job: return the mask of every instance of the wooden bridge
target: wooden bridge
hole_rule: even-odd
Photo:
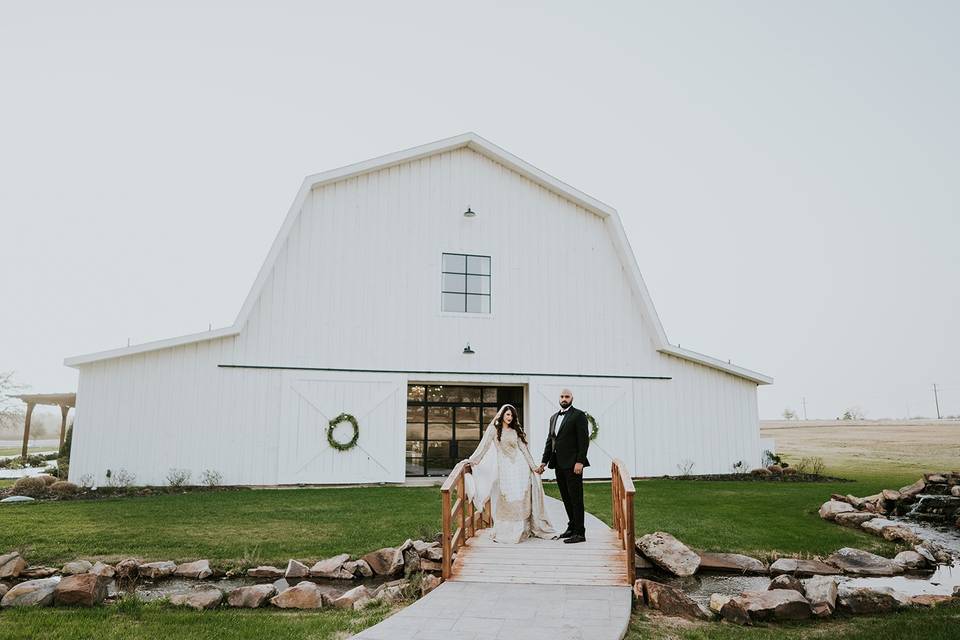
[[[616,459],[611,463],[611,487],[614,527],[610,528],[592,516],[587,519],[586,543],[567,545],[559,541],[530,538],[517,545],[498,544],[492,540],[490,499],[479,512],[465,494],[465,463],[458,464],[441,487],[443,526],[443,579],[453,581],[537,584],[602,585],[632,585],[635,578],[634,544],[633,481],[622,462]],[[558,526],[566,521],[566,513],[551,500],[548,509],[552,506],[551,519]]]

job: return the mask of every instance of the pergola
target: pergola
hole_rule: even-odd
[[[62,447],[65,436],[67,417],[70,408],[76,405],[76,393],[60,393],[58,394],[27,394],[12,396],[21,400],[27,404],[27,410],[25,416],[25,422],[22,451],[22,457],[26,459],[33,410],[36,405],[60,406],[62,417],[60,435],[60,446]]]

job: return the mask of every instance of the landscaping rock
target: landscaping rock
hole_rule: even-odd
[[[722,605],[720,612],[721,617],[726,621],[734,624],[743,625],[748,625],[752,624],[750,616],[745,605],[740,599],[731,597]]]
[[[273,582],[272,585],[278,594],[290,588],[290,585],[287,580],[282,578]]]
[[[700,564],[697,571],[709,570],[726,571],[737,571],[742,573],[757,574],[763,574],[767,572],[766,566],[757,559],[744,555],[732,553],[719,553],[697,552],[700,558]]]
[[[953,601],[953,597],[949,595],[941,595],[924,594],[920,595],[916,595],[910,598],[910,604],[917,606],[933,607]]]
[[[285,577],[285,571],[273,566],[259,566],[247,571],[247,575],[250,577],[260,578],[277,579]]]
[[[774,620],[795,620],[809,618],[812,613],[810,605],[803,595],[793,589],[777,589],[765,591],[749,591],[731,599],[731,602],[739,602],[746,610],[751,621]]]
[[[177,576],[195,579],[203,579],[213,574],[208,561],[204,559],[182,564],[177,566],[174,572]]]
[[[707,620],[712,619],[712,615],[695,602],[680,589],[650,580],[640,579],[634,583],[634,592],[638,597],[643,599],[650,608],[661,611],[664,615],[695,619]]]
[[[36,502],[35,498],[30,497],[26,496],[10,496],[6,498],[0,500],[0,504],[6,504],[27,503]]]
[[[876,517],[872,519],[868,520],[861,524],[861,528],[871,533],[878,535],[882,535],[883,529],[892,526],[898,526],[898,523],[889,519]]]
[[[65,564],[61,570],[61,573],[65,576],[83,574],[88,572],[93,566],[89,561],[83,560],[75,561]]]
[[[132,577],[138,575],[138,570],[141,563],[136,559],[132,558],[128,558],[116,564],[114,568],[115,570],[115,577],[123,579]]]
[[[892,560],[863,550],[845,547],[826,558],[826,562],[840,568],[843,572],[854,575],[869,576],[891,576],[903,573],[903,567]]]
[[[403,556],[404,570],[408,576],[409,575],[420,571],[421,558],[417,552],[412,548],[407,549],[402,552]]]
[[[720,615],[723,607],[732,597],[731,595],[716,593],[714,593],[710,596],[708,608],[717,615]]]
[[[168,598],[171,605],[178,606],[185,606],[197,610],[213,609],[219,606],[223,598],[223,593],[218,589],[208,589],[198,592],[172,595]]]
[[[116,572],[113,566],[108,565],[98,560],[91,568],[88,573],[99,576],[103,578],[113,578]]]
[[[371,599],[371,594],[366,586],[361,585],[347,591],[332,601],[332,606],[339,608],[351,608],[355,609],[361,607]]]
[[[854,614],[863,614],[880,613],[892,611],[902,606],[909,604],[909,598],[889,587],[840,587],[838,599],[841,606]]]
[[[178,566],[173,561],[162,561],[143,564],[139,565],[138,572],[140,576],[149,579],[156,579],[171,576]]]
[[[819,516],[823,519],[830,520],[834,520],[837,514],[842,513],[852,512],[856,510],[853,505],[849,504],[849,503],[831,499],[823,504],[819,510]]]
[[[780,558],[770,565],[770,573],[774,575],[787,574],[792,574],[799,577],[807,577],[815,575],[835,575],[841,573],[836,567],[817,560],[808,560],[789,558]]]
[[[22,572],[26,569],[28,565],[25,559],[22,558],[18,552],[14,551],[0,556],[0,578],[14,578],[19,577]]]
[[[59,578],[48,578],[46,579],[32,580],[20,583],[10,588],[0,601],[0,607],[6,608],[10,607],[33,606],[50,606],[54,599],[54,591],[60,580]]]
[[[402,586],[389,586],[383,585],[376,590],[372,599],[375,601],[382,601],[388,603],[395,603],[403,598]]]
[[[803,581],[804,595],[810,603],[813,615],[817,617],[825,617],[831,615],[835,610],[838,593],[837,580],[831,576],[815,576]]]
[[[101,603],[107,595],[107,587],[108,579],[92,573],[68,575],[58,582],[54,590],[54,600],[56,605],[76,605],[89,607]]]
[[[440,548],[440,542],[427,542],[418,540],[413,542],[413,547],[422,557],[426,554],[428,550],[436,548]],[[442,554],[442,548],[441,551]]]
[[[789,574],[782,574],[772,579],[768,587],[768,590],[782,589],[791,589],[799,593],[803,594],[804,590],[803,586],[799,579]]]
[[[376,575],[395,575],[403,569],[404,560],[402,551],[400,549],[387,547],[364,555],[363,558],[368,564]]]
[[[320,589],[313,582],[303,581],[271,598],[271,603],[275,606],[286,609],[320,609],[323,605],[323,598]]]
[[[442,546],[441,548],[438,544],[437,546],[428,548],[421,556],[423,558],[435,562],[442,562],[443,554]]]
[[[34,567],[29,567],[21,572],[19,576],[22,579],[39,579],[53,576],[59,573],[59,569],[51,567],[39,566]]]
[[[864,522],[871,520],[877,517],[875,513],[859,511],[836,514],[834,521],[838,524],[855,528],[859,528]]]
[[[950,491],[950,495],[954,497],[960,497],[960,485],[955,485],[951,487]]]
[[[0,583],[0,600],[2,600],[3,596],[6,594],[9,589],[7,585]]]
[[[373,577],[373,571],[366,561],[362,559],[352,561],[343,562],[342,568],[344,572],[349,573],[355,577]],[[426,561],[421,559],[421,569]]]
[[[919,536],[911,529],[903,525],[897,525],[883,528],[881,532],[882,537],[888,540],[898,542],[903,542],[907,544],[917,544],[922,541]]]
[[[284,578],[299,578],[308,577],[310,574],[310,568],[304,564],[296,560],[290,559],[284,574]]]
[[[895,502],[900,500],[901,496],[900,492],[895,490],[889,489],[884,489],[881,493],[883,499],[889,501]]]
[[[926,568],[927,564],[927,559],[917,552],[912,550],[909,550],[898,553],[893,560],[896,563],[909,570],[918,570]]]
[[[926,487],[926,485],[923,479],[919,479],[913,484],[900,488],[899,492],[902,499],[912,498],[923,492]]]
[[[342,554],[317,562],[310,570],[310,575],[314,577],[337,578],[353,578],[353,572],[344,570],[344,565],[349,559],[349,554]]]
[[[426,595],[432,591],[442,583],[441,579],[434,575],[428,574],[424,574],[421,582],[420,589],[421,597]]]
[[[943,484],[947,483],[947,479],[944,474],[936,473],[929,473],[924,475],[925,481],[929,484]]]
[[[681,577],[693,575],[699,567],[701,557],[691,550],[685,545],[668,533],[662,532],[656,532],[642,536],[636,543],[642,554],[659,567]]]
[[[420,564],[422,572],[438,572],[442,571],[442,563],[421,558]],[[644,558],[643,562],[650,565],[648,568],[652,568],[652,563],[648,563]],[[641,569],[641,564],[636,564],[637,569]],[[635,554],[637,558],[640,558],[639,554]]]
[[[258,608],[264,605],[268,599],[275,595],[277,592],[273,585],[269,584],[240,587],[232,590],[229,594],[227,600],[228,605],[232,607],[245,608]]]

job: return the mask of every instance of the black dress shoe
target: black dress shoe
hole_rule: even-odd
[[[559,539],[563,539],[568,538],[574,535],[574,532],[568,530],[556,536]]]
[[[563,543],[572,544],[586,542],[585,536],[577,534],[573,534],[565,539]]]

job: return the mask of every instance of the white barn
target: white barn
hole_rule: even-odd
[[[65,359],[80,372],[70,470],[72,482],[88,475],[102,483],[107,469],[126,469],[142,484],[163,484],[170,468],[189,469],[196,481],[207,468],[221,473],[224,484],[255,485],[402,482],[409,476],[442,475],[474,449],[482,427],[502,402],[517,404],[538,457],[560,388],[567,386],[575,391],[575,405],[591,413],[597,424],[587,477],[608,477],[611,456],[623,459],[636,477],[678,473],[678,465],[693,462],[693,473],[726,473],[737,460],[754,467],[761,459],[756,385],[772,383],[768,376],[669,344],[615,209],[555,179],[472,132],[306,178],[232,327]],[[358,422],[357,446],[342,452],[328,442],[328,423],[345,412]],[[341,422],[332,432],[338,443],[351,440],[353,426]]]

